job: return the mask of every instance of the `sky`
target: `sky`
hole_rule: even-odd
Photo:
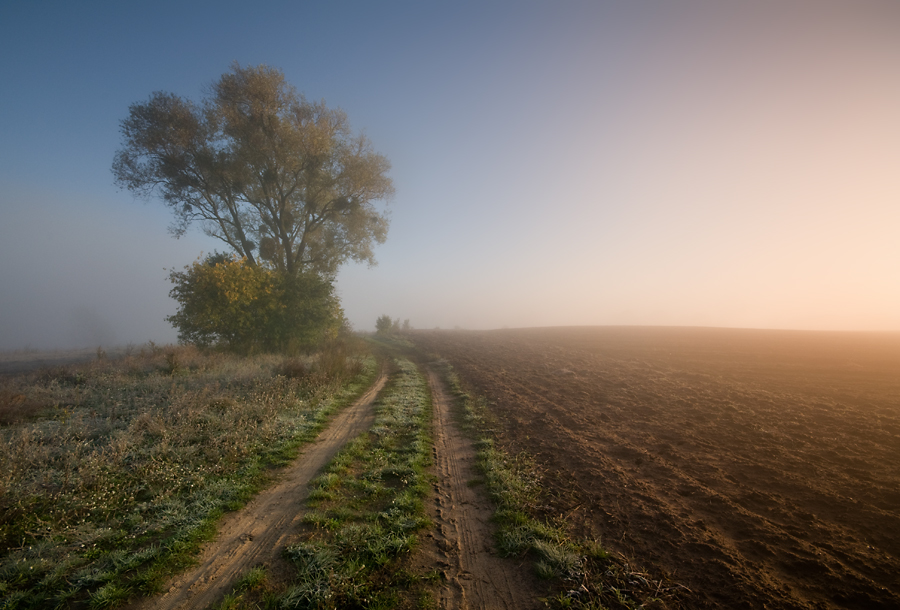
[[[115,186],[110,168],[129,106],[163,90],[197,101],[232,64],[276,66],[307,97],[347,111],[351,124],[391,161],[396,195],[385,205],[392,218],[388,241],[376,249],[377,266],[347,264],[338,275],[337,289],[350,322],[359,330],[372,330],[380,314],[409,320],[414,328],[488,328],[572,325],[655,325],[900,331],[900,3],[889,1],[768,0],[470,1],[48,2],[0,2],[0,350],[43,349],[174,342],[178,336],[164,318],[176,311],[167,275],[222,246],[195,228],[178,240],[168,233],[173,216],[159,200],[144,201]]]

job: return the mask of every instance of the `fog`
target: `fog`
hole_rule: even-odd
[[[340,8],[279,1],[250,12],[243,3],[152,3],[46,7],[31,3],[0,8],[0,280],[0,349],[85,347],[177,339],[164,317],[175,312],[166,269],[180,268],[221,245],[194,229],[177,241],[166,232],[172,217],[159,200],[139,201],[114,187],[110,167],[129,105],[160,89],[198,100],[207,86],[234,62],[277,66],[306,97],[341,107],[392,163],[397,196],[388,205],[393,220],[387,242],[376,250],[378,267],[349,265],[340,272],[337,287],[354,327],[370,331],[381,313],[409,320],[415,328],[488,328],[557,325],[672,325],[839,330],[900,330],[900,30],[900,5],[894,2],[657,2],[343,3]]]

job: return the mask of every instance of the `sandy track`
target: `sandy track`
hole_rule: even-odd
[[[201,609],[219,601],[231,588],[235,580],[254,566],[269,565],[279,561],[281,551],[287,541],[298,529],[308,491],[308,484],[348,441],[370,427],[374,417],[372,404],[388,378],[383,370],[373,386],[351,406],[343,409],[313,443],[306,446],[299,458],[280,475],[276,485],[262,492],[240,511],[227,515],[222,522],[215,540],[204,546],[197,567],[173,579],[162,596],[136,602],[131,608],[145,610]]]
[[[439,607],[450,609],[512,609],[521,610],[538,607],[536,591],[527,573],[529,568],[499,557],[493,553],[491,517],[492,507],[480,491],[470,486],[469,482],[478,477],[475,462],[475,452],[470,442],[456,427],[451,416],[451,401],[441,379],[431,369],[426,373],[432,392],[434,408],[434,446],[436,474],[438,478],[433,515],[437,547],[435,561],[444,575],[444,583],[439,592]]]

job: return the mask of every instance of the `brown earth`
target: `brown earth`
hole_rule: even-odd
[[[601,537],[605,545],[655,574],[670,578],[691,589],[683,607],[772,608],[900,608],[900,335],[715,329],[596,327],[489,331],[419,331],[412,337],[421,348],[448,359],[466,383],[485,396],[501,424],[503,444],[513,451],[527,450],[546,468],[547,514],[566,517],[577,533]]]

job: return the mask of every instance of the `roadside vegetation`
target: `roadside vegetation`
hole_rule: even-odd
[[[609,609],[666,608],[665,599],[671,595],[672,586],[633,568],[625,560],[606,551],[599,540],[580,538],[572,534],[564,519],[548,518],[541,513],[542,474],[538,465],[532,457],[524,453],[513,455],[506,452],[498,441],[493,420],[484,397],[474,396],[466,391],[449,363],[442,360],[439,367],[455,399],[459,421],[476,445],[478,462],[483,479],[472,484],[483,484],[496,507],[493,519],[497,523],[496,548],[501,555],[509,557],[527,557],[531,559],[534,571],[539,578],[553,582],[557,593],[541,600],[550,608]]]
[[[287,548],[286,555],[297,567],[296,581],[280,600],[282,608],[343,608],[352,607],[385,608],[428,606],[426,580],[403,568],[403,561],[417,545],[417,533],[430,524],[425,512],[424,500],[430,489],[427,467],[431,461],[431,400],[425,379],[414,364],[400,358],[391,379],[376,403],[376,418],[372,428],[347,446],[312,485],[309,505],[311,509],[303,518],[309,529],[303,541]]]
[[[238,509],[270,479],[271,469],[296,457],[298,447],[320,431],[328,415],[367,389],[376,374],[376,361],[346,343],[334,343],[315,356],[258,355],[247,357],[189,347],[146,346],[118,360],[98,359],[89,363],[33,372],[0,380],[0,413],[8,414],[0,428],[0,608],[115,607],[131,596],[155,593],[166,578],[190,565],[201,542],[211,537],[223,512]]]
[[[286,586],[269,584],[262,569],[247,574],[218,606],[219,610],[251,608],[311,609],[364,608],[433,608],[429,587],[437,574],[417,574],[406,562],[417,546],[419,533],[430,525],[425,510],[424,500],[431,489],[427,469],[431,462],[431,397],[424,378],[414,364],[404,359],[397,359],[386,386],[375,403],[375,420],[371,428],[342,449],[319,477],[311,482],[308,509],[303,518],[304,530],[297,541],[286,548],[283,554],[297,570]]]

